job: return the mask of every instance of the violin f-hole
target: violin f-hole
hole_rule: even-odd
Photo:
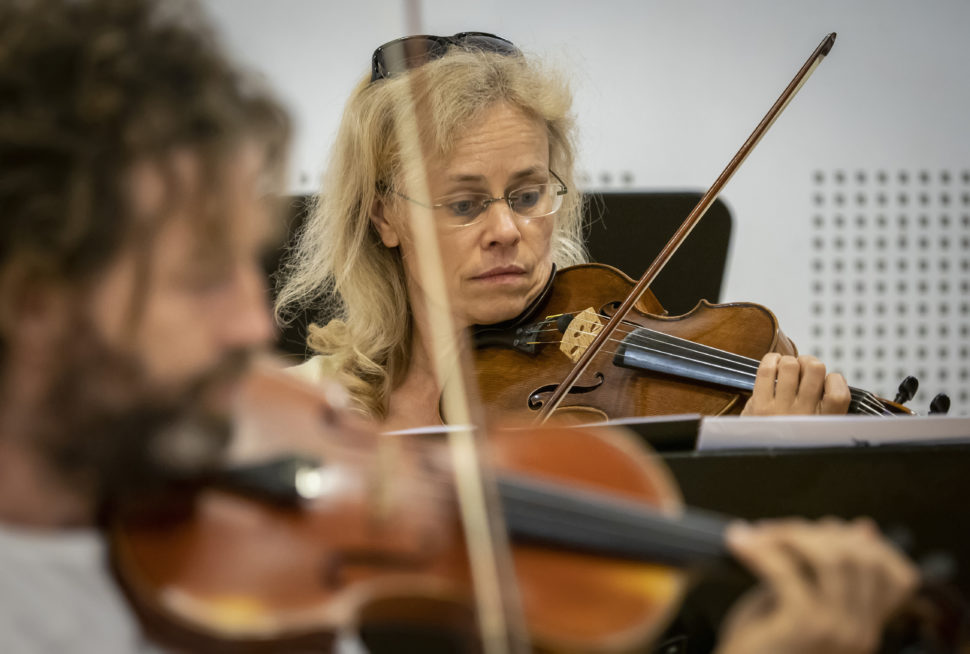
[[[612,318],[615,313],[620,307],[623,303],[620,301],[613,301],[604,305],[601,309],[600,313],[607,318]]]
[[[528,405],[531,410],[537,411],[541,409],[545,403],[544,396],[555,392],[559,385],[557,384],[550,384],[541,387],[532,392],[528,399]],[[605,381],[605,377],[600,371],[594,374],[596,382],[590,385],[584,386],[576,384],[568,391],[568,394],[583,394],[591,392],[599,388]]]

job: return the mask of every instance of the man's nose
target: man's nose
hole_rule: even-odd
[[[223,330],[222,334],[225,345],[242,348],[267,347],[275,337],[275,327],[270,311],[266,278],[257,264],[251,264],[240,270],[237,282],[234,286],[234,291],[229,314],[221,317]]]

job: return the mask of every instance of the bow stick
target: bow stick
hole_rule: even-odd
[[[833,32],[826,36],[804,64],[742,146],[701,199],[643,275],[615,313],[585,350],[564,380],[557,388],[537,416],[536,421],[543,424],[561,403],[572,387],[627,315],[632,307],[638,302],[654,280],[716,199],[723,188],[802,86],[833,47],[837,34]]]

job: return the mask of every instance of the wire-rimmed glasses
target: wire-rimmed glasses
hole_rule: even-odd
[[[436,224],[445,228],[463,228],[477,224],[482,220],[490,206],[496,202],[504,201],[514,215],[526,221],[553,215],[560,209],[568,189],[556,173],[550,169],[551,174],[555,181],[528,184],[514,189],[499,197],[493,197],[486,193],[467,191],[435,198],[429,205],[395,191],[393,193],[404,199],[433,210]]]

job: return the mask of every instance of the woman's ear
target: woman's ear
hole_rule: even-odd
[[[378,233],[383,243],[386,247],[391,248],[399,246],[402,241],[393,221],[388,218],[392,215],[392,209],[389,208],[382,199],[379,198],[374,200],[371,210],[371,221]]]

